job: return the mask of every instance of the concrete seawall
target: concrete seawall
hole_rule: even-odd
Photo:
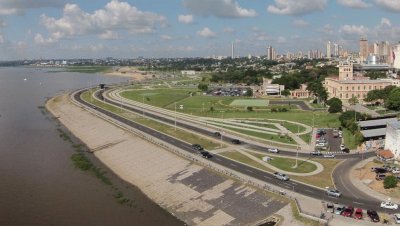
[[[165,150],[159,146],[149,142],[117,126],[110,123],[71,103],[68,96],[64,95],[51,99],[46,106],[52,114],[58,118],[73,134],[81,139],[93,152],[96,157],[115,173],[128,182],[138,187],[152,200],[176,216],[190,225],[251,225],[268,217],[283,207],[286,203],[265,195],[255,189],[213,172]]]

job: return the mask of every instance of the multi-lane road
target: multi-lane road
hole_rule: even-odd
[[[214,154],[214,157],[208,160],[215,163],[255,178],[270,184],[321,200],[360,207],[366,209],[377,209],[381,205],[379,201],[362,193],[355,191],[353,193],[346,190],[340,198],[336,198],[327,196],[325,190],[301,183],[293,180],[286,181],[281,181],[274,178],[271,174],[248,166],[222,157]],[[118,115],[98,107],[95,110],[114,119],[164,141],[190,153],[196,154],[191,145],[180,140],[134,122],[126,119]],[[176,121],[151,112],[143,108],[138,108],[132,105],[123,104],[115,100],[112,100],[103,95],[102,91],[96,93],[97,97],[108,103],[139,114],[143,114],[147,117],[159,120],[173,125]],[[214,132],[207,130],[184,121],[177,121],[177,126],[182,127],[191,131],[215,138]],[[81,94],[86,90],[82,90],[75,93],[72,97],[80,103],[89,107],[93,107],[93,105],[81,99]],[[267,151],[267,147],[244,142],[240,145],[245,145],[249,148],[262,151]],[[350,158],[354,160],[349,165],[360,160],[360,155],[355,154],[337,155],[340,158]],[[340,181],[344,183],[343,187],[347,187],[346,182],[341,179],[343,171],[334,176],[334,182]],[[282,150],[280,153],[281,155],[294,156],[297,154],[292,151]],[[223,141],[229,142],[236,137],[223,136]],[[299,153],[299,157],[311,157],[307,154]],[[367,157],[374,153],[366,153],[363,157]],[[383,210],[390,213],[393,211],[387,210]],[[341,167],[345,170],[347,168]]]

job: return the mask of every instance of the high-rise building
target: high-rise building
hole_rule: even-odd
[[[393,67],[398,70],[400,69],[400,43],[398,44],[393,47],[392,54],[393,63]]]
[[[369,54],[368,55],[369,50],[368,41],[366,38],[361,38],[359,44],[360,51],[359,53],[360,59],[363,61],[367,59],[365,58],[367,58]]]
[[[330,59],[332,55],[331,50],[331,43],[329,40],[326,47],[326,58],[329,59]]]
[[[231,58],[234,59],[235,57],[235,49],[234,42],[232,42],[231,45]]]
[[[275,49],[270,46],[268,46],[267,51],[267,60],[276,60],[276,53]]]
[[[339,45],[336,43],[334,43],[334,56],[337,57],[339,56]]]

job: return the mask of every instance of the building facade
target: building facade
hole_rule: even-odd
[[[390,150],[393,154],[395,159],[398,160],[400,159],[400,124],[399,122],[395,122],[393,123],[389,123],[387,124],[385,142],[385,149]]]
[[[368,57],[369,53],[369,49],[368,40],[365,38],[361,38],[359,42],[359,48],[360,50],[359,55],[361,60],[363,61]]]
[[[367,93],[372,90],[383,89],[388,86],[392,85],[399,86],[399,80],[390,79],[372,80],[367,77],[358,76],[354,76],[353,68],[353,64],[349,62],[339,62],[339,77],[330,77],[326,78],[324,82],[324,86],[328,93],[328,99],[335,97],[341,99],[343,103],[348,103],[348,100],[355,96],[361,104],[366,97],[367,97]]]
[[[302,84],[300,88],[295,90],[290,91],[290,94],[291,98],[297,98],[301,99],[304,98],[308,98],[312,97],[312,96],[311,92],[307,90],[307,86],[306,84]]]

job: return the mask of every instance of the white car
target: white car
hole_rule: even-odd
[[[282,173],[276,172],[273,174],[274,177],[280,180],[284,181],[288,181],[289,179],[290,178],[286,175]]]
[[[398,205],[389,201],[384,201],[383,203],[382,201],[380,207],[383,208],[395,210],[398,209]]]
[[[268,148],[267,151],[273,153],[279,153],[279,150],[276,148]]]
[[[394,174],[396,174],[400,173],[400,169],[398,168],[396,168],[392,170],[393,175]]]
[[[329,154],[324,154],[323,157],[326,158],[335,158],[335,154],[327,153]]]
[[[339,135],[342,135],[343,133],[340,129],[338,132]]]
[[[341,152],[342,151],[346,148],[344,144],[341,144],[340,147]]]
[[[325,147],[325,143],[316,143],[316,145],[314,146],[319,147]]]
[[[394,220],[396,224],[400,224],[400,214],[394,214]]]

